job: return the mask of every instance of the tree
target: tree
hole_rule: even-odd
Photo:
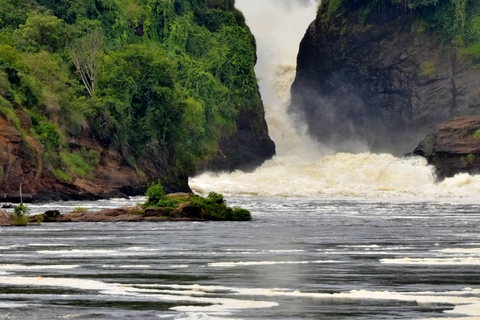
[[[49,12],[42,13],[37,11],[33,11],[29,13],[25,24],[20,25],[18,29],[14,31],[14,35],[18,38],[20,47],[27,51],[32,51],[47,50],[53,52],[63,49],[66,43],[68,35],[68,26],[64,21],[56,17]]]
[[[104,37],[103,31],[99,28],[90,31],[83,37],[73,42],[68,48],[68,50],[75,66],[77,68],[76,72],[79,76],[85,86],[91,97],[93,97],[95,93],[95,83],[103,49]]]

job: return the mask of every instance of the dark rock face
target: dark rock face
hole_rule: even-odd
[[[233,136],[222,139],[219,144],[219,148],[215,157],[200,171],[213,171],[217,172],[222,171],[230,172],[236,170],[250,171],[259,166],[265,161],[271,158],[275,155],[275,145],[268,135],[268,130],[264,115],[263,106],[259,106],[259,111],[255,112],[251,111],[245,111],[240,113],[237,119],[237,131]]]
[[[464,172],[472,174],[480,174],[480,116],[468,116],[466,117],[459,117],[449,121],[442,123],[420,143],[413,153],[426,158],[430,164],[435,166],[437,175],[441,179],[455,175],[455,174]]]
[[[344,141],[365,143],[372,151],[380,151],[402,154],[413,148],[419,140],[434,129],[437,124],[456,116],[480,114],[480,71],[472,66],[459,53],[445,47],[432,35],[415,27],[413,18],[400,12],[403,8],[391,7],[368,23],[359,24],[358,12],[348,8],[331,23],[324,23],[319,16],[310,26],[301,44],[298,56],[296,79],[292,87],[292,100],[291,111],[303,114],[311,133],[322,141],[341,151],[351,151],[341,147]]]

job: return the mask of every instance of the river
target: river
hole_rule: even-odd
[[[0,319],[444,319],[449,318],[480,319],[480,278],[477,273],[480,262],[480,205],[463,201],[400,201],[263,197],[228,197],[229,204],[245,207],[252,211],[254,218],[252,222],[86,223],[58,223],[22,228],[0,228]],[[111,200],[99,206],[118,205],[115,200]],[[93,210],[94,203],[82,203]],[[64,211],[70,208],[64,204],[60,204]],[[34,211],[44,208],[31,205]]]
[[[304,126],[286,113],[289,87],[295,74],[295,54],[304,31],[315,16],[316,0],[236,0],[237,6],[244,11],[259,46],[257,72],[271,135],[277,146],[277,156],[252,173],[204,174],[190,179],[191,188],[200,195],[213,191],[223,193],[229,204],[250,209],[254,219],[249,222],[82,223],[45,223],[24,228],[0,228],[0,319],[359,319],[480,319],[480,232],[480,177],[463,174],[437,183],[432,168],[421,158],[400,159],[386,154],[371,154],[358,142],[352,141],[352,153],[340,153],[324,148],[319,141],[309,138]],[[83,202],[61,202],[29,205],[33,214],[52,209],[68,212],[80,207],[92,210],[130,205],[141,202],[142,198]]]

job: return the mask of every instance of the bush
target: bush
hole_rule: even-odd
[[[161,185],[160,181],[156,182],[153,182],[146,191],[147,201],[144,205],[145,206],[159,206],[159,204],[165,197],[165,190],[164,190],[162,185]]]
[[[44,145],[46,151],[49,152],[59,151],[63,143],[63,139],[62,135],[58,126],[48,121],[43,121],[39,125],[35,127],[35,132],[38,136],[38,140]]]
[[[13,224],[18,225],[28,225],[29,221],[28,215],[29,211],[29,208],[22,204],[14,207],[14,211],[11,213],[10,218]]]
[[[239,208],[234,208],[232,214],[232,220],[239,221],[248,221],[252,219],[251,213],[248,210]]]

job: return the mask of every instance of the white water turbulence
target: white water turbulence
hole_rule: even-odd
[[[310,22],[314,20],[319,0],[237,0],[236,5],[245,15],[247,23],[256,39],[258,60],[255,71],[259,80],[259,85],[265,107],[266,119],[269,126],[269,132],[276,145],[278,156],[298,156],[316,159],[322,155],[320,145],[306,134],[307,129],[306,125],[300,123],[287,114],[287,110],[290,97],[290,88],[296,74],[296,59],[299,44]]]
[[[282,196],[289,197],[334,197],[349,198],[354,197],[384,199],[412,199],[476,201],[480,200],[480,176],[471,176],[464,173],[437,184],[433,168],[422,158],[400,159],[388,154],[372,154],[363,146],[356,144],[351,150],[360,153],[354,154],[334,152],[308,136],[306,126],[287,113],[290,96],[290,88],[295,76],[295,65],[299,44],[308,26],[314,20],[319,0],[237,0],[236,5],[244,14],[248,24],[257,40],[258,61],[256,70],[270,134],[277,147],[277,156],[252,173],[239,172],[218,174],[206,173],[190,179],[190,185],[195,192],[203,194],[213,190],[228,195]]]

